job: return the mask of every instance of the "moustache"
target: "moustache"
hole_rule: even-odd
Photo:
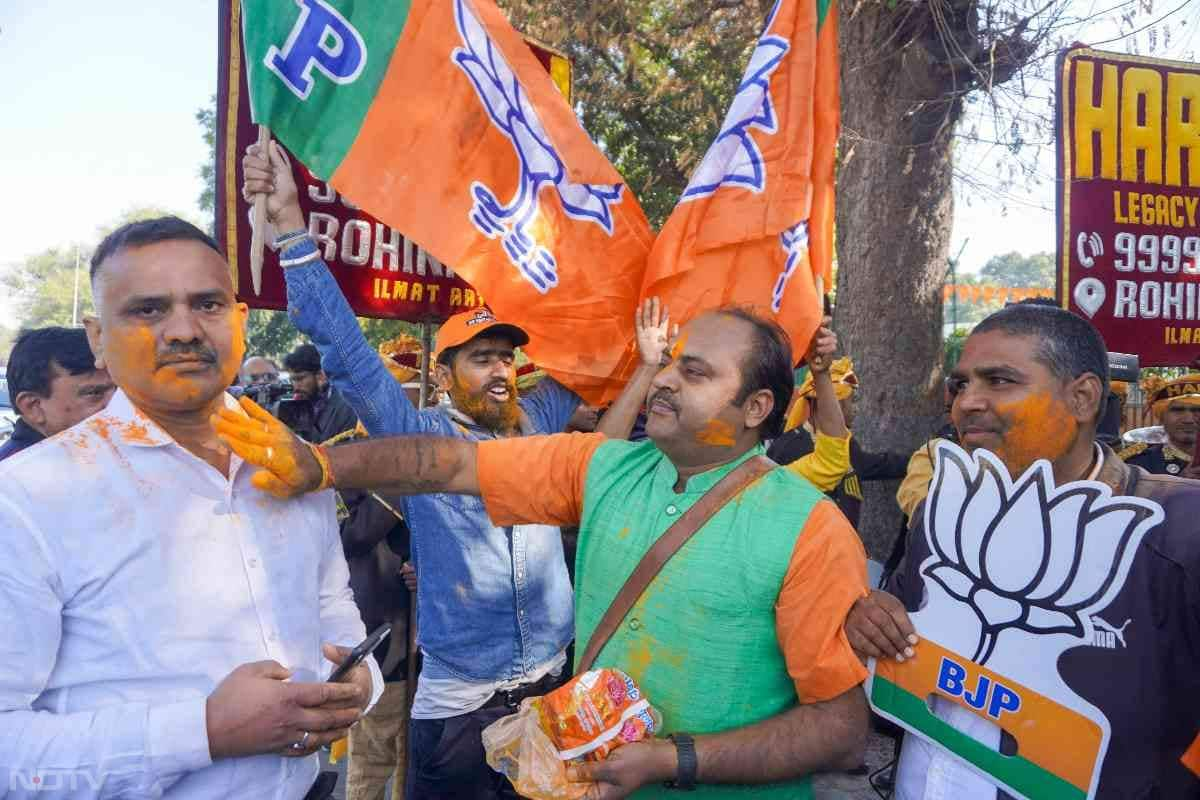
[[[172,364],[196,361],[213,364],[217,363],[217,353],[210,348],[199,346],[183,346],[181,347],[173,347],[156,358],[156,368]]]
[[[969,429],[985,430],[989,432],[998,433],[1003,432],[1003,425],[996,420],[980,414],[969,415],[964,417],[957,426],[960,432]]]
[[[670,407],[675,413],[679,413],[679,407],[673,396],[672,390],[667,389],[661,389],[650,396],[646,406],[651,405],[657,401],[661,401]]]

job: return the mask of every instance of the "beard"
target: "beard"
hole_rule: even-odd
[[[517,392],[515,382],[505,384],[509,390],[508,400],[501,402],[493,399],[487,395],[487,386],[482,392],[472,393],[455,381],[449,390],[449,395],[456,409],[470,417],[481,426],[495,432],[506,433],[518,430],[521,410],[517,402]]]

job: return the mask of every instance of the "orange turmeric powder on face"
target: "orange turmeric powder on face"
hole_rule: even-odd
[[[1063,400],[1043,391],[1013,402],[995,405],[996,411],[1008,424],[998,454],[1014,478],[1039,459],[1056,460],[1067,452],[1077,439],[1079,425]]]
[[[719,419],[709,419],[704,428],[696,433],[696,438],[700,443],[712,446],[731,447],[736,443],[733,426],[729,423]]]
[[[208,393],[212,391],[211,375],[206,373],[194,374],[182,373],[169,366],[159,366],[157,342],[152,329],[146,326],[119,327],[107,332],[104,350],[104,358],[112,374],[137,407],[162,405],[187,405],[204,401]],[[219,371],[221,388],[232,384],[245,353],[245,346],[243,325],[244,313],[236,310],[227,317],[231,335],[228,355],[222,359],[219,352],[216,367]]]

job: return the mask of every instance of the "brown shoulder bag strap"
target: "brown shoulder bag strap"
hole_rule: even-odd
[[[723,477],[662,534],[648,550],[619,591],[595,630],[579,663],[578,675],[591,669],[599,653],[651,582],[676,552],[718,511],[737,494],[755,480],[775,468],[777,464],[765,456],[761,455],[748,459]]]

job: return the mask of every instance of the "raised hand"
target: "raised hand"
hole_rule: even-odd
[[[660,365],[663,351],[667,349],[671,336],[678,333],[678,325],[672,334],[669,319],[669,313],[665,305],[661,304],[658,297],[647,298],[635,312],[635,331],[641,363],[657,369]]]
[[[814,336],[806,356],[806,360],[810,369],[814,372],[824,372],[828,370],[833,362],[838,343],[837,336],[829,326],[833,323],[831,317],[826,316],[822,321],[821,326]]]
[[[267,153],[263,153],[256,143],[249,146],[243,159],[244,179],[242,193],[245,200],[252,204],[258,195],[265,194],[267,198],[266,206],[267,216],[280,234],[306,228],[304,218],[300,207],[297,188],[288,157],[277,143],[271,140]]]
[[[245,415],[223,407],[211,420],[219,438],[248,463],[262,468],[252,476],[251,483],[257,488],[282,499],[325,488],[332,484],[327,460],[320,449],[299,439],[282,423],[247,397],[242,397],[239,401]]]

